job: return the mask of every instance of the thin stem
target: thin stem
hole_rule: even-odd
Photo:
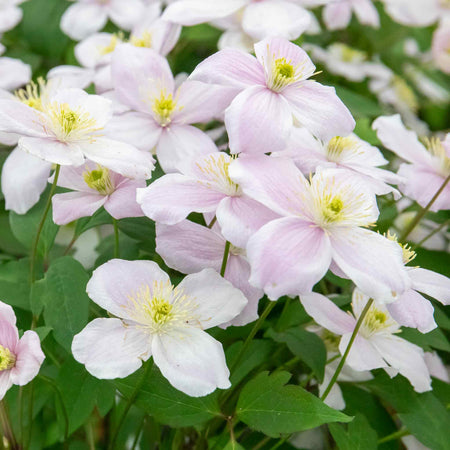
[[[153,359],[146,362],[146,367],[143,374],[141,378],[135,387],[135,388],[126,405],[116,426],[114,432],[109,448],[111,450],[115,449],[117,438],[118,440],[119,433],[122,426],[130,409],[134,402],[146,378],[149,371],[153,365]]]
[[[118,258],[120,257],[119,238],[119,231],[118,224],[117,220],[113,218],[114,234],[115,239],[114,254],[114,258]]]
[[[401,242],[406,240],[406,239],[413,230],[429,210],[433,204],[439,196],[443,191],[450,180],[450,174],[445,180],[441,186],[432,198],[427,205],[418,212],[407,228],[400,237],[399,240]]]
[[[275,306],[277,302],[270,301],[266,308],[256,322],[253,328],[248,336],[245,341],[234,362],[231,366],[230,371],[231,373],[235,369],[246,352],[256,334],[271,311]]]
[[[24,441],[24,446],[27,450],[29,447],[29,445],[32,439],[33,421],[33,407],[34,387],[34,383],[30,383],[29,407],[28,415],[29,423],[29,425],[28,438],[25,444],[25,442]]]
[[[10,422],[9,418],[4,402],[0,400],[0,419],[2,427],[4,437],[8,440],[8,448],[14,449],[14,450],[19,448],[13,431]]]
[[[211,229],[216,222],[217,221],[217,217],[215,215],[214,217],[211,221],[208,226],[209,229]]]
[[[436,234],[442,230],[447,226],[450,225],[450,219],[444,222],[421,240],[421,241],[414,245],[413,248],[421,247],[426,241]]]
[[[52,197],[56,189],[57,183],[59,177],[60,169],[60,165],[57,165],[55,170],[53,183],[52,184],[44,211],[40,222],[38,228],[36,236],[33,243],[31,256],[30,269],[30,284],[33,284],[35,280],[35,268],[37,253],[38,246],[43,227],[44,227],[45,221],[51,206]]]
[[[327,397],[341,372],[355,339],[367,313],[371,307],[374,301],[371,297],[365,306],[358,319],[346,349],[336,370],[326,389],[321,397],[321,400],[324,401]]]
[[[226,241],[223,257],[220,274],[223,277],[225,273],[228,259],[229,254],[230,246],[231,245],[229,241]]]
[[[79,236],[80,235],[74,234],[73,238],[72,239],[66,248],[64,252],[64,255],[67,255],[70,251],[75,243]]]
[[[378,445],[388,442],[399,439],[402,437],[406,436],[411,434],[408,430],[407,428],[401,428],[401,429],[378,440]]]

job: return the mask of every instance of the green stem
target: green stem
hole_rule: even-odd
[[[125,420],[127,415],[137,396],[146,378],[149,371],[153,365],[153,359],[146,362],[146,367],[143,373],[141,378],[137,384],[125,407],[115,428],[114,433],[109,446],[109,450],[113,450],[115,448],[117,439],[119,435],[120,430]]]
[[[256,334],[261,327],[264,321],[277,303],[273,301],[269,301],[269,303],[259,318],[256,322],[250,333],[246,339],[243,345],[236,358],[231,366],[230,371],[232,373],[234,369],[235,369],[246,352]]]
[[[367,313],[372,305],[374,300],[371,297],[365,306],[358,319],[350,339],[346,349],[336,370],[326,389],[321,397],[321,400],[324,401],[327,397],[341,372],[353,344],[356,338],[358,332],[362,324]]]
[[[444,222],[421,240],[421,241],[414,245],[413,248],[421,247],[426,241],[439,232],[447,226],[450,225],[450,219]]]
[[[399,439],[402,437],[412,434],[405,428],[403,428],[399,430],[378,440],[378,445],[388,442]]]
[[[213,227],[217,220],[217,218],[215,215],[214,217],[210,223],[209,222],[208,228],[211,229]]]
[[[114,258],[118,258],[120,257],[119,238],[119,229],[117,220],[113,218],[114,234],[115,241],[114,250]]]
[[[225,273],[228,259],[229,254],[230,246],[231,245],[229,241],[226,241],[223,257],[220,274],[223,277]]]
[[[439,196],[443,191],[450,180],[450,174],[445,180],[441,186],[432,198],[427,205],[418,212],[407,228],[399,238],[399,242],[405,241],[406,239],[413,230],[429,210],[433,204]]]
[[[30,284],[33,284],[35,280],[35,268],[37,253],[38,246],[43,227],[44,227],[45,221],[51,206],[51,203],[54,192],[55,192],[60,171],[60,165],[57,165],[55,170],[53,183],[52,184],[42,218],[38,226],[38,230],[33,243],[31,256],[30,269]]]
[[[4,437],[8,442],[8,448],[15,450],[19,449],[12,427],[11,427],[9,418],[4,402],[0,400],[0,419]]]

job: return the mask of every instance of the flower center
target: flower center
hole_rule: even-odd
[[[110,176],[108,169],[97,164],[97,169],[91,171],[87,170],[83,173],[84,180],[89,187],[96,190],[103,195],[109,195],[114,192],[115,188]]]
[[[42,104],[42,93],[46,87],[46,83],[44,79],[40,77],[37,81],[37,83],[33,82],[29,83],[24,89],[17,90],[14,95],[20,101],[28,106],[42,112],[43,107]]]
[[[172,114],[176,108],[176,102],[173,98],[173,95],[171,94],[166,95],[165,90],[162,90],[160,97],[154,100],[152,108],[154,112],[158,117],[159,122],[161,126],[165,127],[171,123],[171,118]]]
[[[417,99],[413,91],[408,85],[400,76],[394,75],[391,81],[391,85],[399,99],[406,104],[407,107],[414,111],[418,111],[418,104]]]
[[[201,164],[197,162],[197,166],[206,177],[209,180],[219,187],[221,191],[230,196],[238,196],[242,195],[242,188],[232,180],[229,175],[229,166],[233,160],[233,158],[229,158],[227,154],[221,153],[218,156],[214,154],[205,159]]]
[[[361,333],[366,337],[372,336],[371,335],[396,326],[396,323],[391,319],[387,313],[379,309],[374,306],[372,306],[366,315],[363,321],[361,328]]]
[[[356,153],[360,150],[360,145],[358,141],[352,137],[342,137],[336,136],[329,141],[326,149],[328,160],[334,162],[338,162],[342,160],[343,153]]]
[[[450,175],[450,159],[443,145],[439,138],[433,137],[431,139],[425,138],[424,141],[427,148],[433,157],[435,157],[439,164],[439,168],[441,173],[444,177]]]
[[[268,84],[269,88],[276,92],[281,91],[285,87],[294,82],[299,78],[296,74],[296,68],[291,61],[287,61],[283,56],[282,58],[274,58],[272,62],[271,73],[268,80]]]
[[[138,47],[151,48],[152,46],[152,36],[150,32],[146,31],[139,37],[132,35],[130,38],[130,42],[133,46]]]
[[[411,249],[407,244],[401,244],[398,240],[396,234],[393,234],[388,231],[385,235],[386,238],[394,242],[398,243],[402,250],[403,256],[403,261],[405,265],[412,261],[416,256],[416,252]]]
[[[5,370],[9,370],[11,369],[15,366],[16,360],[16,356],[12,353],[11,353],[9,349],[0,345],[0,372]]]
[[[324,204],[322,211],[325,221],[330,222],[336,222],[340,220],[341,213],[344,208],[344,204],[341,198],[336,196],[337,197],[331,198],[329,202]]]
[[[344,62],[361,62],[367,59],[367,56],[365,52],[351,48],[350,46],[343,44],[336,43],[331,45],[331,49],[339,53],[340,59]]]
[[[105,46],[101,46],[99,49],[100,54],[102,55],[106,55],[111,53],[114,51],[118,44],[124,42],[124,36],[123,32],[118,32],[120,33],[114,34],[112,35],[109,44]]]
[[[135,322],[145,329],[158,334],[166,332],[174,327],[180,327],[188,325],[199,326],[198,317],[195,313],[198,306],[193,299],[185,295],[183,291],[175,287],[169,282],[156,281],[150,286],[145,284],[135,292],[128,296],[129,303],[126,307]]]

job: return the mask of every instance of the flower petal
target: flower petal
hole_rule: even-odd
[[[377,350],[369,340],[358,334],[355,339],[347,357],[346,364],[356,371],[363,371],[387,367],[387,365]],[[339,346],[339,350],[342,355],[345,353],[351,337],[352,333],[350,332],[342,336]]]
[[[41,116],[36,110],[14,99],[11,100],[2,98],[0,101],[0,130],[9,133],[15,133],[22,136],[43,137],[47,136],[41,123]]]
[[[113,193],[109,195],[105,204],[105,208],[113,218],[118,219],[133,217],[140,217],[144,216],[142,209],[136,200],[136,192],[137,188],[142,188],[146,186],[145,180],[125,180],[120,183],[120,184]]]
[[[450,305],[450,279],[447,277],[438,273],[425,269],[417,267],[418,268],[410,268],[408,271],[410,277],[412,281],[412,285],[413,289],[417,290],[436,299],[445,305]]]
[[[107,15],[105,9],[101,4],[95,3],[80,2],[72,5],[66,10],[61,19],[61,24],[60,24],[62,31],[74,40],[80,40],[102,29],[106,25],[107,19]]]
[[[0,301],[0,320],[3,321],[8,322],[13,326],[17,325],[16,324],[16,317],[13,308],[9,305],[5,303]]]
[[[103,206],[107,199],[107,197],[98,193],[78,192],[66,192],[68,193],[56,194],[52,197],[53,220],[57,225],[65,225],[82,217],[88,217],[93,215],[97,210]]]
[[[226,365],[224,352],[221,344],[205,332],[195,327],[184,327],[179,329],[174,329],[173,332],[154,336],[152,343],[152,352],[155,363],[170,383],[177,389],[193,397],[205,396],[218,388],[226,389],[230,387],[229,376],[229,371]]]
[[[97,318],[91,322],[79,333],[74,338],[72,344],[72,352],[76,360],[85,365],[88,372],[97,378],[104,379],[124,378],[139,369],[144,361],[150,358],[151,336],[138,328],[125,326],[121,320],[112,318]]]

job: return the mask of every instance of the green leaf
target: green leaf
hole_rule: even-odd
[[[374,101],[347,88],[340,86],[335,86],[337,94],[339,97],[350,110],[351,112],[357,119],[362,118],[373,118],[383,114],[383,111],[378,104]]]
[[[87,217],[81,218],[76,222],[75,233],[74,231],[75,236],[79,236],[89,229],[96,227],[100,225],[108,224],[112,224],[112,219],[108,212],[104,208],[100,208],[99,210],[94,213],[91,217]]]
[[[357,414],[355,418],[348,426],[347,432],[343,426],[335,424],[329,424],[330,431],[340,450],[375,450],[378,448],[377,441],[377,434],[370,426],[366,418],[361,414]]]
[[[286,330],[285,332],[277,333],[270,328],[267,335],[277,342],[281,342],[286,344],[291,352],[296,356],[300,357],[314,372],[321,383],[323,381],[324,371],[326,363],[326,349],[322,340],[315,334],[297,327]]]
[[[279,371],[269,375],[269,372],[263,372],[246,384],[240,395],[237,406],[237,412],[238,418],[252,428],[272,437],[277,437],[283,434],[288,434],[314,428],[325,423],[336,422],[350,422],[350,417],[325,405],[320,399],[298,386],[286,385],[292,374]]]
[[[435,450],[448,450],[448,432],[450,429],[450,415],[442,403],[436,398],[432,392],[428,392],[420,394],[416,393],[405,378],[398,376],[391,380],[386,374],[382,373],[372,380],[365,384],[385,401],[394,407],[400,420],[415,437],[424,445]]]
[[[64,348],[70,352],[71,345],[74,335],[78,333],[87,324],[89,311],[89,298],[86,293],[86,287],[89,277],[80,263],[71,257],[65,256],[56,260],[51,264],[42,284],[45,305],[44,314],[45,324],[53,328],[55,338]]]
[[[139,218],[133,218],[121,219],[118,223],[119,228],[123,233],[132,238],[143,244],[142,249],[154,254],[156,245],[155,238],[156,233],[155,230],[155,224],[156,223],[145,217],[141,217]]]
[[[424,348],[426,350],[430,350],[433,348],[445,351],[450,353],[450,344],[447,339],[444,333],[439,329],[435,329],[428,333],[424,334],[420,333],[418,330],[411,328],[403,328],[402,330],[401,337],[404,338],[413,343]]]
[[[0,264],[0,300],[12,306],[21,308],[26,310],[30,310],[30,302],[29,298],[30,294],[29,276],[30,260],[27,258],[16,261],[12,261]]]
[[[172,387],[166,379],[161,374],[157,367],[152,366],[149,373],[140,390],[135,403],[139,407],[149,414],[154,416],[157,421],[172,427],[185,427],[198,425],[213,418],[221,415],[217,398],[217,392],[204,397],[191,397]],[[135,387],[139,382],[142,375],[142,370],[141,370],[124,379],[119,379],[114,381],[115,386],[123,393],[125,397],[129,397],[133,394]]]

